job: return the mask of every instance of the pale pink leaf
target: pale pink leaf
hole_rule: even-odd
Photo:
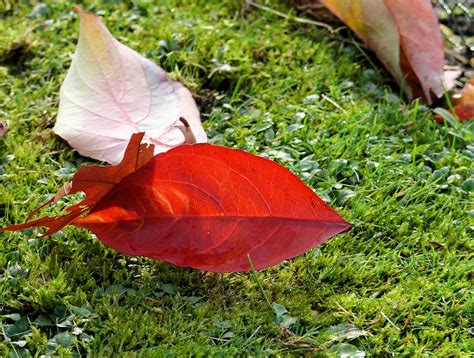
[[[145,132],[144,143],[155,144],[155,154],[166,151],[185,142],[185,137],[178,127],[182,125],[180,118],[185,118],[195,136],[197,142],[206,142],[207,138],[201,124],[199,113],[190,91],[178,82],[172,79],[157,65],[116,40],[110,33],[98,16],[76,8],[81,17],[79,41],[69,71],[60,91],[60,100],[59,111],[54,131],[63,138],[82,155],[116,164],[121,160],[131,135],[138,132]]]

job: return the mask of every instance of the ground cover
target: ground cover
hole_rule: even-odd
[[[474,189],[471,165],[474,148],[469,127],[436,124],[428,108],[418,102],[406,104],[387,74],[365,50],[313,26],[294,23],[267,12],[245,6],[242,1],[117,1],[78,2],[86,9],[103,12],[106,24],[118,40],[153,60],[193,91],[211,142],[270,157],[293,171],[353,224],[354,229],[295,259],[257,274],[271,303],[283,305],[296,320],[294,324],[273,312],[251,274],[215,274],[171,266],[162,262],[122,256],[108,249],[86,231],[68,228],[50,238],[38,238],[33,231],[0,234],[0,306],[1,314],[0,355],[66,354],[112,355],[117,352],[154,355],[172,354],[331,355],[330,351],[357,350],[376,356],[395,354],[403,356],[460,356],[472,351],[472,239],[469,230],[469,192]],[[6,2],[0,20],[0,119],[7,121],[11,130],[0,141],[0,226],[25,220],[27,214],[67,181],[80,164],[87,162],[51,132],[58,106],[58,92],[76,44],[78,19],[65,0],[35,7],[23,2]],[[286,14],[294,10],[281,2],[274,6]]]

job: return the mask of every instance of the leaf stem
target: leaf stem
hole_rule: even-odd
[[[177,126],[177,127],[183,134],[185,138],[185,143],[190,144],[194,144],[197,142],[194,134],[188,122],[184,117],[180,117],[179,120],[180,121],[184,124],[184,128],[183,126]]]

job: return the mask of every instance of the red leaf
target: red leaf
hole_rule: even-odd
[[[470,79],[465,85],[461,92],[462,93],[457,94],[452,97],[452,101],[455,106],[465,106],[474,105],[474,76],[470,78]]]
[[[53,234],[70,223],[76,218],[92,210],[97,203],[116,185],[125,177],[140,168],[152,158],[153,154],[153,145],[140,144],[145,133],[133,134],[128,145],[121,164],[106,167],[93,165],[87,166],[82,166],[74,176],[72,181],[65,184],[55,196],[43,204],[29,215],[28,221],[42,208],[50,204],[53,204],[66,195],[82,192],[86,193],[86,199],[79,203],[68,208],[68,214],[63,216],[47,217],[25,222],[24,224],[12,225],[0,230],[5,230],[12,231],[23,230],[27,228],[43,226],[50,229],[44,234],[48,236]]]
[[[216,272],[249,271],[248,254],[256,269],[262,269],[303,253],[338,233],[349,230],[351,226],[328,206],[293,174],[283,167],[269,160],[238,150],[206,144],[182,145],[155,157],[142,167],[130,174],[118,173],[121,179],[109,184],[93,199],[88,216],[73,219],[72,224],[89,229],[108,246],[122,253],[161,259],[179,266],[187,266]],[[127,151],[127,157],[136,155],[138,137],[134,135]],[[26,227],[50,224],[44,221],[37,221],[32,225],[26,224],[8,227],[3,230],[18,230]],[[113,167],[99,168],[104,171]],[[77,177],[72,179],[73,187]],[[95,175],[104,176],[96,171]]]
[[[451,101],[454,106],[454,110],[455,114],[460,121],[465,121],[474,119],[474,77],[471,77],[469,81],[465,85],[462,91],[452,96]],[[443,119],[438,113],[435,117],[438,123],[443,123]]]
[[[474,117],[474,77],[471,77],[464,87],[462,91],[459,95],[453,97],[453,104],[455,104],[455,110],[456,114],[461,121],[472,120]]]
[[[467,104],[463,105],[459,105],[454,107],[455,112],[460,121],[465,121],[474,119],[474,104]]]

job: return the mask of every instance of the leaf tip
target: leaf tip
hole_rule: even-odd
[[[344,220],[344,223],[345,227],[343,231],[341,232],[348,232],[352,230],[352,224]]]
[[[75,5],[72,7],[73,10],[79,14],[85,13],[84,12],[79,6]]]
[[[82,8],[76,5],[75,4],[72,8],[73,10],[81,16],[81,18],[88,17],[99,18],[100,20],[100,17],[93,13],[82,9]]]

